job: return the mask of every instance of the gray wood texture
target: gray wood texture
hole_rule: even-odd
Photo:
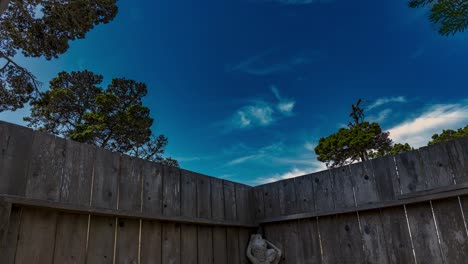
[[[113,263],[114,249],[115,227],[116,217],[111,217],[91,216],[89,232],[88,248],[87,253],[87,258],[86,263],[96,263],[109,264]]]
[[[454,183],[450,162],[450,158],[447,152],[445,147],[448,143],[444,142],[439,144],[427,146],[419,149],[424,167],[424,174],[426,175],[426,179],[427,189],[431,189],[451,185],[455,184]]]
[[[141,251],[140,258],[141,264],[162,264],[162,224],[157,221],[148,221],[142,220],[141,243]]]
[[[198,244],[197,225],[187,225],[183,224],[181,227],[181,263],[194,264],[198,264]]]
[[[20,264],[41,263],[52,263],[54,255],[55,237],[58,213],[39,209],[23,209],[21,217],[21,225],[18,238],[18,243],[14,263]]]
[[[397,174],[396,169],[396,165],[393,156],[384,156],[386,157],[378,158],[374,159],[371,161],[374,172],[374,176],[376,183],[376,187],[378,191],[378,197],[379,201],[385,201],[394,200],[400,193],[400,188]]]
[[[33,130],[0,121],[0,193],[14,195],[25,195],[29,162],[31,159],[34,135]]]
[[[305,264],[310,264],[321,263],[321,257],[320,242],[318,232],[317,219],[307,219],[305,220],[298,220],[297,222],[298,242],[297,246],[299,251],[302,256],[302,258],[299,263],[301,262]]]
[[[238,221],[242,222],[243,223],[248,223],[253,221],[252,212],[253,209],[252,204],[252,196],[250,196],[250,191],[248,187],[244,185],[238,184],[235,185],[236,197],[236,203],[237,217]]]
[[[254,205],[255,215],[255,219],[259,220],[265,217],[265,206],[264,199],[263,188],[259,187],[261,188],[253,188],[252,190],[254,198]]]
[[[28,173],[28,177],[26,189],[26,196],[32,198],[56,201],[60,201],[60,190],[64,168],[65,160],[65,140],[54,136],[39,132],[36,132],[34,140],[30,163]]]
[[[143,192],[142,211],[151,214],[162,214],[163,202],[163,169],[162,165],[158,163],[153,163],[147,162],[144,164],[143,175]]]
[[[142,170],[144,162],[138,159],[133,158],[126,155],[122,155],[120,160],[119,181],[119,185],[118,190],[119,196],[118,209],[123,210],[139,212],[142,205],[142,194],[141,196],[142,188]]]
[[[282,252],[282,262],[279,263],[284,263],[285,258],[285,254],[284,254],[287,245],[285,243],[286,239],[285,238],[286,234],[283,223],[272,223],[274,224],[269,224],[263,225],[264,237],[269,241],[279,248]]]
[[[419,263],[442,263],[444,262],[438,241],[437,233],[431,209],[430,202],[420,204],[410,205],[407,206],[407,211],[411,234],[418,264]]]
[[[285,232],[284,237],[284,259],[285,263],[300,263],[304,258],[302,247],[298,246],[305,242],[299,240],[299,232],[298,228],[297,221],[284,222],[282,227],[284,232]]]
[[[387,247],[385,235],[381,219],[380,210],[373,211],[369,211],[363,212],[359,214],[362,232],[362,236],[364,256],[365,263],[379,263],[383,264],[390,263],[387,252]]]
[[[0,199],[0,249],[4,248],[7,240],[7,235],[9,227],[10,221],[10,217],[12,209],[12,204],[4,201]]]
[[[225,219],[228,220],[235,220],[237,219],[236,198],[236,194],[235,187],[234,183],[227,181],[223,181],[223,186],[225,201]]]
[[[213,238],[212,229],[211,227],[203,226],[198,226],[198,259],[198,263],[213,263]]]
[[[333,182],[329,170],[322,171],[312,174],[312,180],[314,196],[315,206],[316,212],[321,212],[334,210],[335,208],[333,197]]]
[[[360,232],[359,227],[357,215],[356,213],[351,213],[347,214],[342,214],[337,216],[337,226],[339,238],[340,251],[340,255],[341,259],[338,263],[343,263],[347,261],[350,263],[358,263],[364,259],[364,255],[362,241]]]
[[[18,240],[20,231],[21,221],[22,208],[14,206],[12,206],[9,219],[8,227],[7,231],[5,235],[5,240],[3,244],[0,244],[0,259],[4,261],[5,263],[10,264],[15,262],[15,256],[17,248]]]
[[[388,255],[389,263],[414,263],[414,259],[412,251],[412,246],[405,214],[403,206],[400,206],[383,209],[381,211],[381,218],[384,235],[386,243],[387,255]]]
[[[223,183],[221,179],[213,178],[211,178],[211,193],[212,218],[215,220],[224,220],[225,211],[224,210],[225,203],[223,187]]]
[[[224,227],[213,227],[212,231],[213,233],[213,263],[217,264],[218,263],[226,263],[228,262],[227,257],[227,235],[226,228]]]
[[[239,264],[241,263],[240,256],[239,251],[240,253],[239,242],[239,238],[238,229],[233,227],[228,227],[227,229],[226,227],[227,239],[226,243],[227,257],[227,264]]]
[[[312,183],[313,179],[312,175],[306,175],[306,176],[294,178],[295,191],[296,195],[297,204],[295,213],[315,212],[315,205],[313,187]]]
[[[181,251],[180,253],[181,245],[180,237],[181,229],[181,225],[174,223],[163,223],[162,228],[162,238],[163,236],[162,245],[162,263],[167,264],[178,264],[182,263],[181,260]]]
[[[280,205],[279,192],[279,183],[270,183],[272,184],[263,185],[262,187],[264,196],[265,212],[265,216],[268,217],[275,217],[281,215],[280,210],[279,203]]]
[[[103,149],[97,148],[96,151],[96,159],[95,159],[93,184],[92,197],[92,206],[95,207],[102,208],[117,209],[117,198],[119,178],[119,172],[120,154],[111,152]]]
[[[124,219],[120,218],[118,221],[117,231],[116,250],[116,255],[115,263],[128,264],[137,264],[139,259],[139,239],[140,221],[133,219]]]
[[[355,190],[356,202],[358,206],[360,205],[378,202],[379,200],[379,196],[372,163],[371,161],[362,162],[349,165],[352,180],[353,179]]]
[[[297,213],[296,205],[297,205],[296,197],[296,193],[294,183],[294,179],[290,180],[284,180],[277,182],[277,183],[279,187],[279,203],[280,211],[281,215],[287,215]]]
[[[180,177],[180,170],[176,168],[168,166],[163,166],[163,214],[169,216],[179,216],[181,212],[181,205],[180,184],[181,186]]]
[[[56,232],[54,255],[54,263],[62,263],[77,264],[86,263],[86,245],[87,239],[88,217],[87,215],[83,215],[64,213],[60,213],[58,216],[58,220]]]
[[[445,146],[449,157],[451,168],[457,183],[463,183],[468,182],[468,136],[460,139],[448,141]]]
[[[246,254],[247,248],[250,238],[251,231],[248,229],[243,228],[239,228],[238,235],[239,233],[239,253],[240,263],[245,264],[250,264],[250,262],[247,257]]]
[[[200,175],[196,175],[197,183],[196,191],[197,197],[196,196],[197,217],[202,218],[211,219],[211,182],[209,177],[204,176]]]
[[[353,175],[350,174],[349,166],[343,166],[343,167],[331,169],[330,172],[333,179],[333,196],[335,207],[335,209],[339,209],[355,207],[355,200],[353,191],[354,181]]]

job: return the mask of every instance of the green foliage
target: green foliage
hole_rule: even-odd
[[[460,138],[468,136],[468,125],[463,128],[459,128],[457,131],[451,129],[445,130],[443,130],[441,134],[435,134],[432,136],[432,140],[428,142],[428,145],[431,145],[439,143],[446,141]]]
[[[446,36],[455,34],[459,32],[463,32],[468,26],[468,1],[464,0],[410,0],[408,5],[412,8],[417,8],[427,6],[431,7],[429,18],[430,21],[438,27],[438,32],[442,35]]]
[[[326,163],[327,167],[338,167],[352,163],[356,161],[365,161],[372,158],[401,153],[412,149],[409,144],[394,144],[389,137],[389,132],[383,131],[378,123],[370,123],[364,120],[364,110],[359,106],[363,100],[359,99],[356,104],[352,105],[352,110],[350,116],[352,120],[348,125],[348,128],[341,128],[335,133],[320,139],[315,151],[318,160]]]
[[[4,62],[4,66],[0,66],[0,112],[7,110],[15,110],[22,107],[37,94],[39,83],[32,73],[15,62],[13,58],[19,50],[25,57],[43,57],[49,60],[57,57],[68,50],[70,41],[84,38],[87,32],[96,25],[110,22],[117,13],[116,0],[75,0],[71,1],[57,0],[9,0],[8,6],[0,18],[0,62]]]
[[[124,153],[141,158],[156,161],[163,161],[164,150],[168,142],[167,138],[162,135],[156,136],[152,134],[151,128],[154,120],[149,116],[150,110],[142,104],[142,99],[148,92],[145,84],[126,79],[118,78],[113,79],[106,89],[100,87],[103,77],[88,71],[66,73],[68,72],[60,72],[57,77],[50,81],[50,89],[31,101],[31,116],[24,118],[30,127],[80,142],[91,144],[113,151]],[[170,159],[165,162],[172,165],[178,165],[176,160]]]

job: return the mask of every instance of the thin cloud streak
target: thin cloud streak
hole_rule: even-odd
[[[387,97],[379,98],[369,106],[368,106],[366,110],[371,110],[374,108],[379,107],[385,104],[392,103],[403,103],[407,102],[407,99],[403,96],[398,96],[396,97]]]

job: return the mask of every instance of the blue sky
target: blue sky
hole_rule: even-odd
[[[253,185],[323,169],[324,165],[316,161],[313,149],[320,138],[328,135],[347,123],[351,104],[359,98],[365,99],[366,117],[371,121],[378,121],[396,142],[408,142],[416,147],[425,145],[432,134],[446,128],[457,128],[468,124],[468,34],[464,33],[451,37],[440,37],[427,19],[428,10],[408,9],[407,1],[343,0],[273,0],[137,1],[119,0],[119,13],[113,22],[95,27],[85,39],[73,42],[68,52],[56,60],[16,58],[22,65],[26,66],[44,83],[43,90],[58,72],[87,69],[104,75],[107,82],[114,77],[124,77],[146,82],[150,91],[145,100],[155,120],[154,132],[169,136],[168,154],[179,160],[182,168]],[[0,113],[0,119],[17,123],[28,113],[28,108],[12,113]]]

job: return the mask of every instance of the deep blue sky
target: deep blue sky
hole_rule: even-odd
[[[433,133],[445,128],[457,128],[468,124],[468,34],[464,33],[451,37],[441,37],[427,20],[428,10],[408,8],[405,0],[382,1],[368,0],[272,0],[138,1],[120,0],[117,18],[107,25],[100,25],[87,34],[86,39],[73,42],[68,52],[59,59],[50,61],[19,58],[20,63],[33,71],[44,83],[45,90],[49,80],[62,70],[70,71],[87,69],[104,75],[107,81],[114,77],[124,77],[146,82],[150,91],[145,101],[155,119],[154,131],[169,136],[168,154],[179,160],[183,168],[254,185],[273,179],[298,175],[319,169],[324,166],[316,161],[313,149],[319,138],[328,135],[347,123],[351,104],[359,98],[366,100],[366,116],[371,120],[380,122],[396,142],[408,142],[417,147],[425,145]],[[18,123],[28,113],[26,109],[15,113],[1,113],[0,119]]]

